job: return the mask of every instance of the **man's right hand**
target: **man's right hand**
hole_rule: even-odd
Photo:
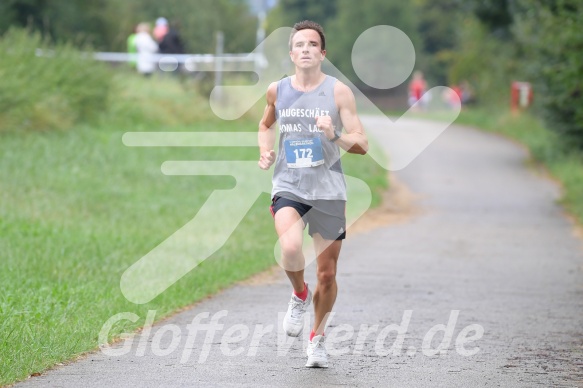
[[[258,163],[259,167],[264,170],[268,170],[270,167],[275,161],[275,157],[276,155],[274,150],[269,150],[271,151],[266,151],[260,155],[260,159]]]

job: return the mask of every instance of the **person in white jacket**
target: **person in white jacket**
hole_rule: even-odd
[[[137,68],[138,72],[146,76],[150,76],[156,69],[156,61],[153,55],[158,52],[159,48],[157,44],[150,34],[150,26],[146,23],[141,23],[136,27],[137,35],[136,33],[135,43],[138,55],[137,60]]]

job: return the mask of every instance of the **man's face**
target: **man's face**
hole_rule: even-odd
[[[309,29],[297,31],[292,39],[292,45],[290,53],[290,58],[297,67],[304,68],[308,68],[316,66],[319,66],[325,57],[326,51],[321,49],[321,40],[317,31]]]

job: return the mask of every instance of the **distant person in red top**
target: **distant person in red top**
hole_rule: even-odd
[[[452,107],[457,105],[458,103],[462,103],[462,91],[461,87],[457,85],[454,85],[450,88],[454,91],[451,94],[450,99],[450,103]]]
[[[416,110],[419,110],[424,108],[426,104],[426,100],[427,96],[423,97],[427,89],[427,85],[425,80],[421,71],[415,71],[413,74],[413,78],[409,85],[409,96],[408,100],[409,106]]]
[[[473,90],[472,89],[468,82],[464,80],[460,83],[452,86],[447,90],[444,91],[443,96],[444,101],[450,108],[455,109],[461,104],[463,106],[467,104],[472,103],[474,100]]]

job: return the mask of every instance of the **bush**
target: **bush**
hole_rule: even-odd
[[[52,47],[37,34],[20,29],[11,29],[0,38],[0,131],[33,129],[34,130],[67,129],[81,120],[86,121],[93,119],[106,108],[110,85],[110,75],[105,65],[92,60],[88,54],[83,54],[69,45],[62,44]]]
[[[516,48],[514,44],[497,38],[476,18],[470,15],[462,20],[458,27],[460,32],[457,50],[451,51],[446,59],[451,65],[448,74],[450,85],[458,84],[466,79],[475,89],[475,94],[482,104],[489,106],[496,106],[509,102],[510,85],[515,76],[517,63],[516,56]]]
[[[557,0],[546,2],[539,0],[522,0],[518,3],[523,7],[517,11],[514,31],[518,41],[523,45],[528,57],[525,67],[535,85],[535,99],[542,110],[542,114],[547,123],[547,127],[557,132],[568,142],[576,148],[583,149],[583,36],[580,29],[583,22],[583,3],[572,0]]]

